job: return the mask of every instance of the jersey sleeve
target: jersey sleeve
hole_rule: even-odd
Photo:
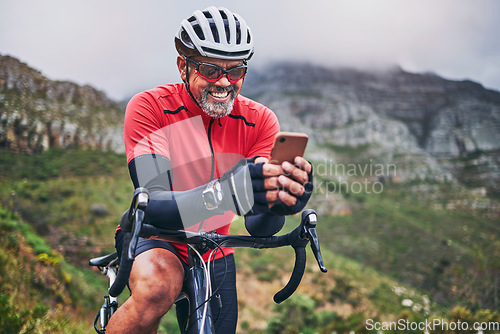
[[[254,143],[250,149],[247,158],[251,158],[258,155],[269,159],[273,146],[276,134],[280,131],[280,126],[277,118],[275,114],[269,109],[265,107],[261,121],[258,122],[258,127],[255,133]]]
[[[143,92],[134,96],[129,102],[126,109],[124,127],[124,140],[127,159],[127,163],[138,156],[152,154],[158,154],[163,156],[169,158],[167,138],[161,123],[161,111],[152,95],[148,92]]]

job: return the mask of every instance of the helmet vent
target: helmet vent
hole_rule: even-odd
[[[191,39],[188,34],[185,30],[182,30],[181,35],[180,34],[181,39],[184,43],[185,44],[190,46],[193,47],[193,44]]]
[[[217,27],[215,23],[212,18],[212,20],[209,20],[210,30],[211,28],[212,33],[215,43],[220,43],[220,39],[219,34]]]
[[[233,57],[243,57],[246,55],[250,54],[251,50],[246,50],[234,52],[227,52],[219,50],[206,47],[203,47],[203,50],[207,52],[209,52],[214,55],[220,56]]]
[[[193,25],[193,28],[195,32],[200,39],[201,40],[205,40],[205,38],[202,28],[201,29],[200,25],[196,24],[197,25]]]
[[[224,20],[225,22],[225,30],[226,38],[228,45],[230,42],[230,31],[228,23],[227,25],[226,22],[228,20]]]
[[[235,16],[236,24],[236,44],[241,44],[241,30],[240,23],[236,18]]]

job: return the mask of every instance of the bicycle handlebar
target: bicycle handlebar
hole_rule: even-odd
[[[134,193],[130,208],[121,218],[120,225],[126,229],[128,229],[131,223],[131,232],[124,231],[124,237],[119,268],[116,279],[110,288],[108,292],[111,297],[118,297],[123,291],[128,282],[134,259],[135,259],[135,252],[139,236],[141,232],[145,216],[145,212],[149,199],[149,193],[146,188],[137,188]]]
[[[124,237],[122,251],[122,257],[121,257],[117,275],[115,280],[110,288],[108,292],[111,297],[117,297],[121,294],[128,283],[129,278],[133,263],[133,260],[128,259],[128,256],[124,256],[128,248],[130,241],[130,233],[126,232],[128,233],[124,233]]]
[[[315,228],[316,224],[316,213],[314,210],[308,209],[303,211],[300,225],[293,231],[289,233],[290,239],[292,240],[291,245],[295,251],[295,262],[291,277],[285,287],[274,295],[273,300],[278,304],[290,297],[296,290],[300,283],[305,270],[306,260],[306,254],[305,247],[310,240],[311,242],[311,246],[319,266],[322,272],[328,272],[323,262],[319,246],[319,240],[318,240]]]
[[[278,304],[282,302],[291,296],[296,290],[301,281],[303,275],[305,270],[306,260],[306,254],[305,247],[298,247],[294,248],[295,252],[295,262],[291,277],[290,278],[288,283],[279,291],[274,295],[273,300]]]
[[[280,303],[292,295],[300,283],[305,270],[306,260],[306,253],[305,248],[310,241],[314,255],[322,272],[328,271],[324,265],[315,228],[317,219],[316,212],[310,209],[303,211],[301,222],[294,230],[285,235],[266,237],[258,237],[235,235],[220,235],[214,232],[196,232],[161,229],[143,222],[148,196],[147,190],[139,187],[135,192],[129,212],[124,214],[122,221],[127,226],[123,227],[125,236],[123,245],[122,256],[116,280],[108,291],[110,296],[117,297],[123,290],[127,284],[135,254],[138,237],[154,237],[173,242],[191,244],[198,244],[205,243],[207,247],[211,247],[210,243],[219,246],[262,248],[274,248],[286,246],[292,246],[295,251],[295,264],[289,281],[283,289],[276,293],[273,299],[276,303]],[[130,227],[132,232],[127,231]],[[138,200],[142,196],[142,201]]]

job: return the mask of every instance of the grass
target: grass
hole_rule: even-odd
[[[33,155],[3,151],[0,157],[0,174],[3,179],[19,180],[23,179],[32,180],[46,180],[51,178],[75,176],[84,176],[111,175],[126,168],[126,160],[125,155],[99,151],[55,148],[36,155]]]
[[[296,296],[283,303],[285,308],[273,307],[272,295],[287,283],[293,264],[293,250],[288,248],[268,250],[238,249],[236,253],[241,333],[263,333],[282,329],[285,318],[280,318],[280,314],[293,314],[303,304],[318,313],[316,329],[307,319],[302,319],[305,326],[320,333],[331,333],[333,329],[358,328],[363,318],[396,319],[409,309],[401,305],[402,299],[411,299],[423,309],[409,312],[414,317],[426,315],[448,317],[456,305],[467,308],[473,314],[496,310],[494,281],[499,275],[499,229],[493,205],[483,209],[474,208],[474,202],[486,200],[452,184],[415,182],[403,184],[387,183],[380,194],[355,193],[337,194],[336,201],[344,201],[351,211],[343,217],[324,215],[319,218],[318,233],[328,274],[321,274],[310,251],[305,275]],[[113,234],[120,216],[129,204],[132,186],[127,174],[124,155],[91,151],[51,150],[38,155],[27,155],[4,152],[0,155],[0,202],[2,209],[0,256],[2,275],[3,313],[13,326],[41,323],[51,332],[57,332],[64,327],[70,332],[89,332],[89,325],[102,300],[106,287],[105,278],[88,269],[87,259],[113,251]],[[175,313],[170,312],[163,320],[160,333],[171,332],[176,326]],[[288,217],[282,234],[297,227],[299,217]],[[242,219],[232,223],[231,233],[246,233]],[[28,309],[28,299],[50,308]],[[23,266],[29,269],[22,278],[16,269]],[[34,280],[37,276],[50,278],[41,285]],[[312,198],[323,196],[317,192]],[[12,302],[21,299],[19,305]]]
[[[36,332],[51,333],[88,333],[91,320],[91,312],[100,308],[95,298],[103,288],[97,284],[99,280],[96,273],[80,269],[66,262],[62,256],[48,245],[43,238],[39,237],[32,228],[18,217],[0,206],[0,288],[2,292],[0,296],[0,323],[3,333],[32,333]]]
[[[16,245],[30,255],[12,263],[12,250],[4,251],[5,259],[11,261],[1,266],[10,274],[5,276],[8,286],[19,288],[6,289],[3,285],[2,294],[5,290],[10,300],[15,300],[17,305],[10,308],[9,314],[16,314],[25,328],[33,321],[38,323],[42,320],[26,313],[32,305],[28,301],[34,300],[38,303],[51,305],[44,316],[49,324],[35,329],[41,332],[66,333],[89,333],[93,319],[100,306],[107,284],[105,278],[88,267],[88,259],[114,250],[113,234],[122,212],[126,209],[132,189],[126,170],[123,155],[91,151],[63,150],[55,149],[36,155],[29,155],[4,152],[0,155],[1,184],[0,191],[0,203],[3,211],[2,226],[12,232],[5,235],[8,245]],[[28,265],[34,272],[18,272],[15,268],[27,267],[23,261],[30,261]],[[92,208],[97,204],[101,206],[101,211]],[[42,264],[49,267],[43,269]]]
[[[469,299],[469,306],[499,307],[492,303],[494,296],[482,294],[500,270],[498,256],[500,254],[499,229],[496,218],[471,212],[463,211],[434,210],[424,203],[417,202],[406,186],[394,185],[386,188],[380,195],[355,194],[351,200],[355,205],[352,215],[343,217],[324,217],[324,224],[318,226],[319,232],[328,248],[387,274],[401,282],[426,291],[431,294],[439,294],[440,303],[451,305],[460,301],[465,302]],[[461,286],[466,283],[473,286],[477,293],[466,298]],[[452,189],[442,189],[448,192]]]
[[[5,171],[0,189],[0,201],[6,208],[18,213],[33,226],[37,233],[47,238],[51,244],[60,246],[74,253],[72,258],[87,258],[93,253],[104,253],[113,250],[113,234],[121,215],[127,209],[133,188],[124,165],[125,157],[122,155],[91,151],[75,151],[53,150],[35,156],[23,155],[2,155],[3,163],[0,168]],[[14,164],[7,164],[6,161],[14,161]]]

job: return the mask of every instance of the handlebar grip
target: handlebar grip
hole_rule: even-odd
[[[289,281],[285,287],[274,295],[274,301],[279,304],[285,300],[293,294],[297,288],[300,283],[305,270],[306,260],[306,254],[305,247],[294,247],[296,257],[293,271]]]
[[[118,297],[122,292],[128,283],[130,274],[134,260],[137,244],[142,228],[145,216],[145,212],[149,199],[149,192],[146,188],[140,187],[135,189],[130,208],[122,217],[121,222],[127,225],[127,230],[124,230],[124,240],[120,257],[120,263],[116,279],[113,283],[108,292],[111,297]],[[127,232],[129,228],[131,228],[131,232]],[[134,219],[134,223],[130,226],[130,225]]]
[[[127,254],[128,248],[130,241],[130,233],[125,231],[124,236],[124,240],[122,248],[120,262],[116,279],[110,288],[108,292],[111,297],[118,297],[122,292],[128,283],[129,278],[133,262],[133,260],[129,260]]]

